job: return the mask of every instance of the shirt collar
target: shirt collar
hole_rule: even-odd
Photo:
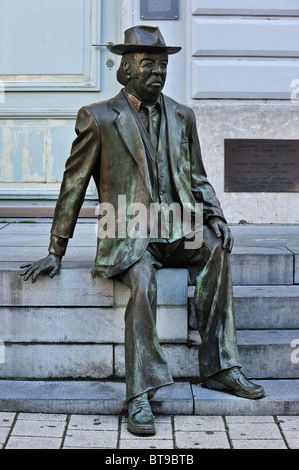
[[[144,104],[135,96],[130,93],[126,90],[124,88],[124,92],[137,111],[138,113],[140,110],[141,106],[145,107],[149,107]],[[157,103],[160,107],[161,110],[161,103],[162,103],[161,99],[161,95],[159,95],[157,102],[153,105],[150,107],[156,107]]]

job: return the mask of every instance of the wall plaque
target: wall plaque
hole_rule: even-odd
[[[141,19],[146,20],[177,20],[179,17],[179,0],[140,0],[140,11]]]
[[[299,192],[299,140],[238,139],[225,139],[224,145],[225,149],[225,192]]]

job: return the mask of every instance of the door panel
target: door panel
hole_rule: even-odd
[[[72,142],[76,136],[74,130],[76,114],[81,106],[107,99],[115,95],[119,89],[116,78],[117,58],[105,47],[95,47],[94,44],[117,42],[119,33],[118,14],[120,10],[121,0],[42,0],[0,0],[0,82],[5,92],[1,94],[0,107],[0,195],[1,201],[0,216],[5,215],[5,207],[17,204],[21,206],[32,204],[36,205],[36,201],[52,201],[57,199],[66,159],[69,155]],[[87,200],[95,200],[97,195],[91,183],[87,193]],[[109,59],[113,59],[114,65],[105,65]]]

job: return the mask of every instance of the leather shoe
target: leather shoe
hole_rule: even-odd
[[[147,393],[144,393],[131,400],[129,404],[128,413],[128,425],[127,427],[128,431],[134,434],[147,435],[155,435],[156,431],[155,429],[154,418],[149,402]]]
[[[211,389],[219,390],[233,394],[240,397],[251,399],[255,399],[262,398],[265,394],[263,387],[255,384],[247,380],[245,376],[241,372],[239,367],[234,367],[227,370],[221,371],[213,375],[206,380],[204,385],[208,388]]]

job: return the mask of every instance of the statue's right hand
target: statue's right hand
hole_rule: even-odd
[[[39,260],[33,263],[21,265],[20,268],[24,270],[20,274],[26,282],[32,275],[32,282],[33,284],[41,273],[49,274],[52,279],[56,274],[58,274],[61,268],[61,257],[54,254],[50,253],[47,257]]]

